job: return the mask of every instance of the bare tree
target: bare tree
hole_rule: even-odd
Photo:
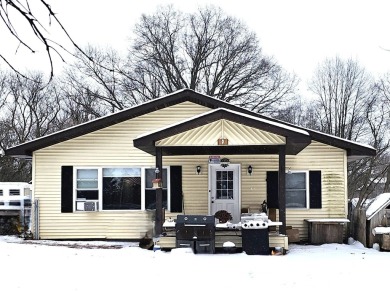
[[[0,25],[3,24],[10,35],[10,38],[16,40],[18,44],[18,50],[20,46],[26,49],[31,53],[36,53],[37,48],[43,48],[49,61],[50,67],[50,81],[52,80],[54,73],[53,56],[56,55],[63,61],[63,53],[74,55],[64,45],[53,39],[49,28],[54,24],[59,25],[59,30],[77,51],[88,58],[88,56],[71,37],[49,4],[44,0],[33,1],[25,0],[0,0]],[[15,72],[20,76],[27,77],[8,61],[8,59],[0,50],[0,59],[4,62]],[[37,17],[41,11],[47,12],[48,17],[45,21]],[[15,24],[20,21],[24,26],[19,27]],[[37,42],[31,41],[31,37]]]
[[[89,46],[84,50],[89,57],[85,57],[82,53],[77,53],[77,60],[66,70],[62,80],[62,89],[69,102],[67,103],[70,107],[79,106],[79,112],[84,111],[81,115],[90,118],[94,118],[126,108],[137,103],[132,95],[132,90],[128,90],[123,85],[123,75],[119,73],[122,64],[122,60],[118,53],[112,49],[100,49]],[[95,61],[90,61],[91,57]]]
[[[316,94],[316,115],[319,127],[321,131],[354,141],[361,141],[375,147],[378,155],[357,160],[348,164],[348,199],[357,198],[356,207],[349,213],[351,221],[350,232],[355,238],[361,240],[359,223],[365,223],[365,206],[368,199],[376,196],[381,183],[389,170],[389,157],[390,137],[388,112],[385,104],[386,96],[382,87],[354,61],[350,60],[344,61],[337,57],[325,61],[318,69],[310,85],[310,89]]]
[[[337,57],[332,59],[326,59],[323,64],[319,66],[308,88],[317,96],[316,103],[318,120],[321,131],[351,140],[356,140],[364,135],[365,125],[365,113],[366,101],[371,93],[370,88],[373,81],[369,75],[356,61],[350,60],[344,61]]]
[[[363,205],[368,198],[374,197],[383,191],[381,185],[385,179],[389,170],[390,131],[389,128],[390,122],[388,117],[385,113],[385,107],[383,104],[383,95],[381,95],[377,88],[373,88],[373,93],[370,99],[365,100],[367,103],[365,109],[365,119],[369,129],[367,132],[371,145],[377,149],[377,155],[374,157],[368,157],[349,164],[349,182],[348,186],[349,198],[357,197],[359,199],[357,204],[359,207]]]
[[[263,55],[256,35],[237,19],[226,15],[219,9],[212,7],[203,8],[192,14],[183,14],[170,6],[161,8],[153,15],[143,15],[140,22],[136,25],[135,32],[136,37],[130,50],[128,66],[122,71],[127,85],[142,100],[153,99],[182,88],[189,88],[228,102],[234,103],[257,112],[265,112],[280,104],[293,92],[297,82],[295,76],[287,74],[272,58]]]
[[[374,157],[368,157],[348,164],[348,193],[350,199],[356,198],[355,206],[349,214],[350,221],[349,230],[351,236],[365,244],[366,242],[366,233],[359,230],[363,229],[366,222],[366,206],[373,200],[368,200],[375,197],[386,190],[386,184],[383,188],[383,182],[389,172],[390,162],[389,147],[390,149],[389,130],[389,121],[388,117],[385,113],[381,95],[376,88],[373,92],[372,98],[367,100],[366,115],[366,119],[369,129],[369,136],[373,146],[377,149],[377,155]]]
[[[317,120],[316,106],[312,103],[307,101],[308,102],[303,102],[301,98],[297,98],[289,102],[284,106],[276,110],[270,114],[274,118],[285,121],[292,124],[316,130],[320,130]]]
[[[52,81],[48,86],[41,73],[30,73],[25,76],[28,78],[21,78],[17,73],[11,73],[6,76],[4,83],[5,89],[2,96],[4,104],[1,110],[0,125],[0,147],[2,151],[10,147],[50,133],[62,128],[63,124],[59,119],[61,112],[61,96],[54,81]],[[31,179],[31,166],[29,161],[23,160],[16,160],[8,157],[1,157],[0,170],[0,179],[6,179],[10,181],[24,177],[23,180]]]
[[[385,118],[387,118],[388,126],[389,129],[390,117],[390,73],[387,73],[380,79],[377,85],[378,91],[378,95],[381,95],[382,99],[381,100],[381,105],[382,103]],[[384,187],[383,192],[390,192],[390,153],[388,153],[387,170],[387,171],[386,175],[384,179],[385,183]]]

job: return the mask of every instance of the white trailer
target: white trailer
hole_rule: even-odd
[[[0,217],[9,216],[19,216],[20,225],[24,228],[30,224],[31,208],[32,184],[24,182],[0,182]]]

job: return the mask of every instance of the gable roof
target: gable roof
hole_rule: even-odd
[[[303,130],[307,132],[313,140],[346,150],[349,158],[369,156],[373,156],[377,153],[373,147],[361,144],[312,130],[301,127],[268,117],[256,113],[234,105],[188,89],[183,89],[164,96],[124,110],[71,127],[33,140],[10,148],[5,151],[5,155],[15,156],[13,157],[31,158],[33,152],[40,149],[68,140],[93,132],[118,123],[161,109],[167,107],[188,101],[213,109],[220,108],[224,108],[235,112],[270,121],[293,128]]]
[[[297,154],[312,142],[309,133],[304,130],[296,128],[261,118],[242,113],[238,113],[229,109],[223,108],[218,108],[213,110],[206,112],[185,120],[157,130],[139,136],[133,141],[135,146],[153,155],[155,152],[155,141],[163,139],[210,123],[219,120],[227,120],[231,121],[286,137],[286,154]],[[231,154],[239,152],[238,148],[247,148],[244,152],[253,154],[268,153],[278,153],[278,146],[272,145],[250,145],[250,148],[245,146],[235,146],[229,145],[229,147],[223,146],[219,147],[215,146],[203,146],[203,150],[196,146],[182,146],[175,148],[170,146],[162,150],[164,155],[182,154],[190,155],[195,154],[199,154],[200,152],[212,154],[217,153]]]

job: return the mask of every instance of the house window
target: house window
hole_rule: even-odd
[[[103,210],[135,209],[141,209],[141,168],[103,168]]]
[[[98,169],[77,169],[76,193],[76,198],[79,200],[98,200],[99,198],[98,172]]]
[[[75,169],[75,195],[76,201],[80,201],[89,200],[98,201],[100,210],[136,210],[155,209],[156,205],[156,192],[153,186],[152,180],[156,177],[155,168],[118,168],[112,167],[110,168],[83,168]],[[163,207],[167,209],[169,201],[168,187],[169,171],[163,168]]]
[[[20,194],[20,189],[10,189],[9,191],[9,195],[12,196],[19,196]]]
[[[155,168],[150,168],[152,169],[145,169],[145,209],[156,209],[156,192],[154,188],[152,187],[153,185],[152,180],[156,178]],[[163,204],[163,208],[167,209],[168,201],[168,185],[167,181],[168,181],[167,177],[168,177],[167,169],[163,169],[162,176],[162,182]]]
[[[290,174],[286,174],[286,208],[307,208],[308,202],[308,172],[293,172]]]
[[[0,196],[3,196],[3,189],[0,189]]]

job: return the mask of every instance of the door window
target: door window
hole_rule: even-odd
[[[233,171],[226,170],[222,170],[222,171],[217,170],[216,173],[216,198],[219,199],[234,199],[233,192],[234,183],[233,180]]]

